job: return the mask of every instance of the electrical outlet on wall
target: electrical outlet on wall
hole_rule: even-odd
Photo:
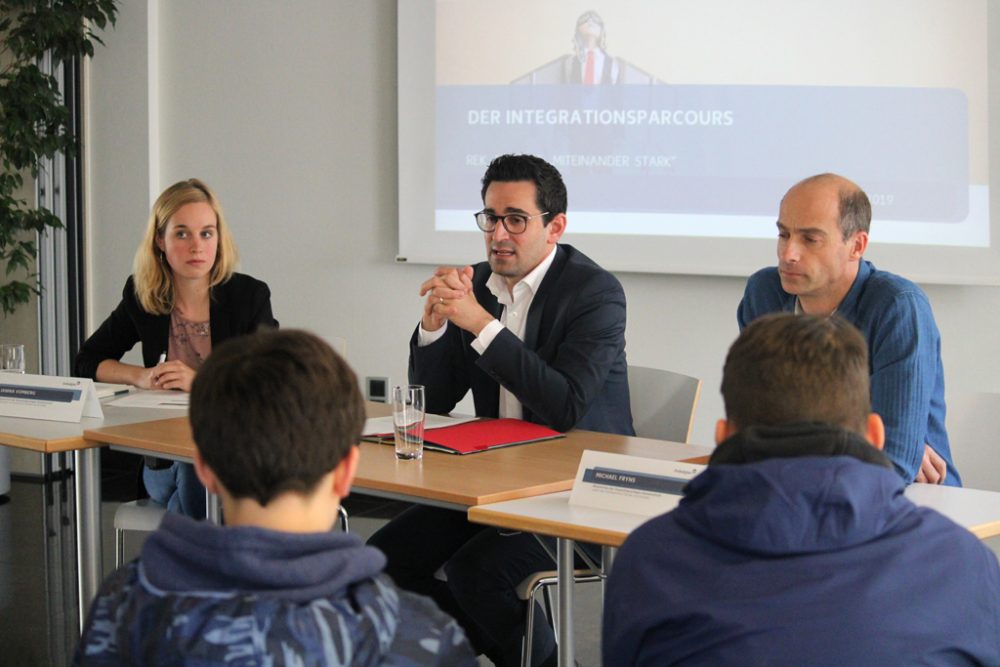
[[[389,403],[389,397],[390,379],[387,377],[379,377],[367,376],[365,379],[365,390],[367,400],[382,403]]]

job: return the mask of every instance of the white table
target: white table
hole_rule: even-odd
[[[79,423],[71,423],[0,416],[0,444],[47,454],[73,452],[74,460],[75,516],[77,547],[78,594],[81,629],[90,603],[100,586],[102,577],[100,506],[101,487],[99,443],[85,441],[83,434],[85,429],[142,422],[183,415],[186,411],[151,408],[123,408],[107,405],[115,399],[111,397],[103,403],[104,419],[84,417]]]
[[[557,568],[560,606],[559,621],[559,665],[574,665],[572,630],[572,597],[563,593],[573,588],[573,544],[577,541],[595,543],[607,547],[619,547],[633,530],[651,518],[641,515],[569,505],[570,491],[476,506],[469,509],[468,516],[472,522],[557,538],[560,546]],[[982,540],[1000,534],[1000,492],[920,484],[913,484],[906,489],[906,496],[916,504],[934,509],[969,530]],[[605,563],[605,570],[610,571],[610,563]]]

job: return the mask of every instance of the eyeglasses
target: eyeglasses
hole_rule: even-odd
[[[497,215],[483,211],[474,214],[477,225],[482,231],[489,233],[495,231],[498,223],[501,223],[508,233],[514,235],[523,233],[526,229],[527,224],[530,219],[547,215],[547,212],[531,215],[516,213],[504,215]]]

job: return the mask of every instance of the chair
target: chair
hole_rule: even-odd
[[[522,644],[522,656],[521,663],[522,667],[529,667],[532,648],[535,609],[535,604],[538,592],[543,592],[543,603],[546,616],[551,625],[555,626],[558,621],[553,612],[550,588],[558,583],[557,571],[551,570],[534,573],[521,582],[516,590],[518,597],[527,604],[527,612],[525,624],[525,632]],[[594,563],[594,567],[574,570],[574,583],[604,582],[607,574]],[[589,561],[578,547],[576,552]]]
[[[131,531],[153,532],[157,529],[164,515],[167,511],[166,507],[147,498],[123,503],[116,510],[114,518],[115,542],[115,565],[117,569],[124,563],[124,531]],[[339,509],[340,526],[343,532],[349,532],[349,518],[346,509],[341,505]]]
[[[341,504],[339,507],[339,513],[342,532],[346,533],[349,532],[349,518],[347,510]]]
[[[637,436],[676,442],[688,442],[702,383],[700,379],[669,371],[637,366],[628,366],[628,377],[631,409],[634,429]],[[522,645],[522,666],[527,667],[530,663],[536,596],[543,591],[545,611],[551,624],[555,622],[552,610],[550,588],[557,583],[557,573],[553,570],[536,573],[526,578],[517,588],[518,597],[528,605],[525,628],[525,635]],[[588,569],[577,569],[574,573],[574,583],[603,582],[606,578],[606,567],[592,567]]]
[[[124,563],[124,531],[138,531],[151,532],[157,529],[164,515],[167,511],[166,507],[151,499],[147,498],[123,503],[116,509],[114,517],[115,543],[115,565],[117,569]]]
[[[634,428],[638,436],[676,442],[688,442],[693,424],[695,410],[700,394],[702,380],[670,371],[637,366],[628,366],[630,402]]]

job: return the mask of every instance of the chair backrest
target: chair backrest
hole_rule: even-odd
[[[688,442],[701,387],[700,379],[669,371],[637,366],[628,366],[630,404],[635,432],[638,436],[678,442]]]
[[[996,441],[1000,428],[1000,393],[951,391],[946,395],[947,409],[946,424],[953,460],[965,487],[996,491],[1000,491],[1000,459],[997,455]]]

